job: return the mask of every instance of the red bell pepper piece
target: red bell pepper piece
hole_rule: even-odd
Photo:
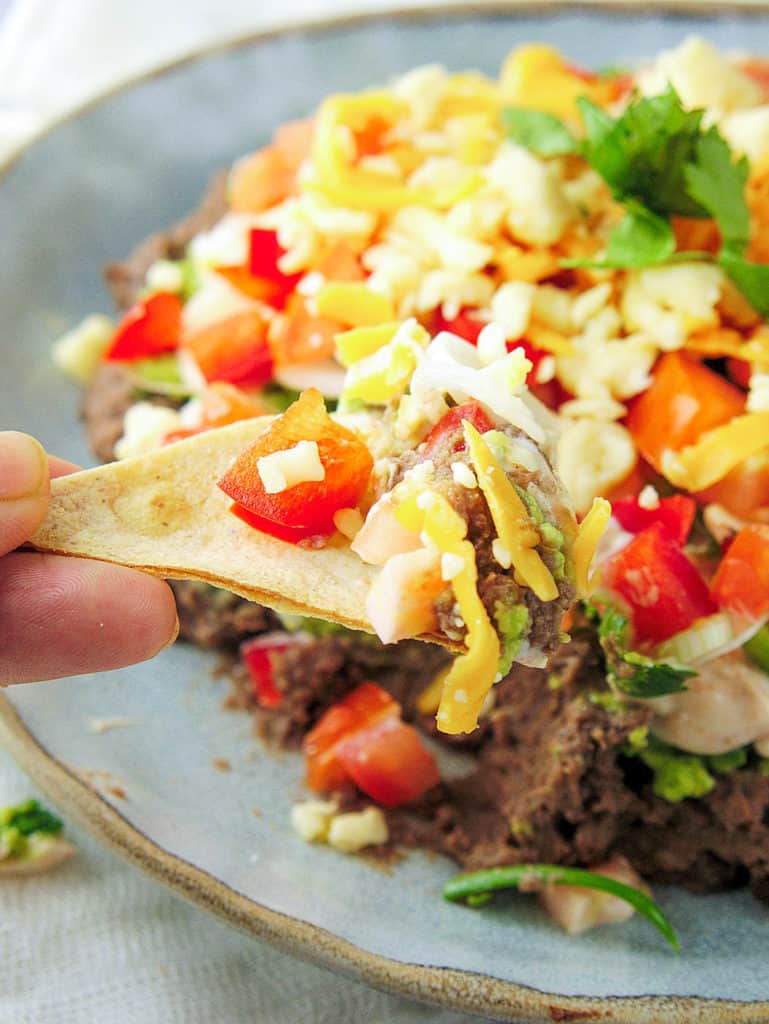
[[[289,295],[293,292],[303,273],[285,274],[278,268],[278,262],[285,252],[278,242],[277,233],[272,230],[255,228],[250,231],[249,244],[249,271],[252,276],[268,282],[273,288],[269,303],[279,309],[283,308]]]
[[[628,427],[643,457],[661,472],[661,453],[667,449],[678,450],[695,442],[704,433],[731,420],[744,412],[745,396],[739,389],[705,366],[678,352],[670,352],[662,356],[656,364],[651,385],[633,404],[628,417]]]
[[[400,721],[400,705],[382,689],[371,682],[364,682],[325,713],[313,730],[305,737],[303,748],[307,756],[308,785],[318,792],[340,787],[349,778],[365,793],[385,806],[392,807],[415,799],[439,781],[439,773],[434,757],[423,745],[416,730]]]
[[[243,642],[240,646],[239,651],[241,660],[248,670],[255,694],[261,707],[275,707],[281,703],[283,695],[276,685],[271,658],[271,654],[282,652],[293,646],[300,645],[303,641],[292,634],[279,631],[258,636]]]
[[[260,387],[272,379],[273,367],[272,353],[267,342],[267,325],[263,314],[257,310],[248,310],[210,324],[184,339],[183,348],[190,353],[207,381],[224,381],[244,387]]]
[[[657,644],[690,626],[696,619],[713,613],[716,609],[704,580],[661,523],[656,523],[637,534],[629,544],[609,560],[602,569],[601,584],[621,597],[629,608],[637,642]]]
[[[455,317],[448,319],[444,316],[440,308],[436,313],[432,332],[436,334],[441,331],[446,331],[456,335],[474,345],[477,343],[478,337],[486,322],[475,318],[471,314],[478,311],[468,307],[463,307]]]
[[[110,345],[103,358],[108,361],[132,361],[148,358],[174,350],[179,346],[181,335],[181,321],[182,301],[177,295],[167,292],[157,292],[136,302],[126,313],[118,325]]]
[[[626,497],[614,502],[612,506],[612,513],[624,529],[632,533],[638,533],[655,523],[659,523],[673,540],[680,546],[684,545],[689,535],[696,513],[696,501],[688,495],[677,495],[660,499],[657,507],[650,509],[641,506],[637,497]]]
[[[235,460],[218,485],[240,506],[262,520],[267,520],[277,528],[303,532],[302,536],[329,535],[335,532],[333,517],[338,510],[357,506],[365,492],[373,466],[373,459],[367,446],[353,432],[331,420],[326,411],[323,399],[317,389],[311,388],[302,393],[299,399],[244,451]],[[258,458],[291,448],[301,440],[316,441],[325,473],[324,480],[303,482],[277,493],[267,493],[258,470]]]
[[[423,459],[430,459],[436,454],[447,438],[456,435],[450,454],[465,450],[463,435],[460,431],[463,420],[469,421],[481,434],[494,428],[494,424],[491,418],[480,403],[474,399],[449,409],[433,427],[422,443],[420,453]]]
[[[769,527],[752,523],[742,528],[729,546],[712,580],[710,592],[713,599],[719,607],[751,619],[758,619],[769,613]]]

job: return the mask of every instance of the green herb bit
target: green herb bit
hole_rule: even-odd
[[[608,677],[611,683],[622,692],[632,697],[648,698],[686,691],[684,680],[697,675],[693,670],[675,667],[664,662],[659,662],[639,652],[627,649],[625,639],[629,620],[614,608],[608,607],[601,615],[598,632],[599,640],[607,658]]]
[[[680,948],[678,938],[673,928],[657,904],[641,890],[603,875],[583,869],[541,864],[525,864],[497,867],[458,875],[444,886],[443,897],[450,902],[468,901],[501,890],[524,887],[528,888],[534,883],[576,886],[608,893],[626,902],[658,929],[664,937],[677,952]]]
[[[507,135],[515,142],[544,157],[550,157],[575,153],[579,152],[580,145],[563,122],[556,117],[545,112],[523,108],[506,108],[502,113],[502,122]]]
[[[63,822],[57,817],[48,811],[35,799],[31,799],[21,804],[0,809],[0,829],[12,828],[17,829],[20,835],[28,836],[34,833],[57,834],[63,829]]]
[[[752,638],[743,645],[743,648],[749,656],[760,668],[769,673],[769,626],[764,625],[756,632]]]

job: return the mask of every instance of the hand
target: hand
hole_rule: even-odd
[[[30,537],[46,515],[51,478],[69,473],[78,467],[46,455],[41,445],[27,434],[0,431],[0,658],[0,685],[46,679],[110,669],[148,659],[172,642],[179,631],[173,595],[166,583],[137,571],[96,561],[13,550]]]

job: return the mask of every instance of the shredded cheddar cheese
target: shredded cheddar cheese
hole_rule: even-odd
[[[580,524],[573,545],[573,554],[577,595],[580,599],[589,597],[592,591],[594,580],[590,573],[591,564],[602,535],[611,515],[611,504],[604,498],[594,498],[591,508]]]
[[[467,628],[466,652],[455,659],[443,683],[443,690],[436,718],[439,730],[448,734],[471,732],[475,729],[480,711],[496,676],[500,653],[500,643],[477,590],[478,577],[475,551],[472,544],[466,540],[467,524],[443,496],[428,490],[417,496],[408,498],[396,508],[396,516],[404,526],[417,531],[443,554],[453,555],[463,560],[463,568],[450,580],[460,614]]]
[[[486,443],[478,432],[468,421],[463,421],[465,435],[479,485],[484,494],[502,546],[510,555],[515,574],[544,602],[558,598],[558,588],[550,572],[535,549],[541,539],[538,529],[531,519],[523,502]]]
[[[735,417],[731,422],[704,433],[697,442],[678,451],[665,450],[662,455],[662,471],[666,478],[676,486],[692,492],[700,491],[716,483],[741,462],[749,457],[769,448],[769,412],[758,412]]]

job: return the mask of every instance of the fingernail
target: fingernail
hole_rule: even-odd
[[[42,489],[48,478],[47,459],[46,453],[40,443],[29,435],[14,431],[0,432],[0,500],[16,500],[37,495]]]
[[[178,638],[180,630],[180,621],[177,613],[173,631],[170,637],[161,647],[158,652],[159,653],[174,644]]]

